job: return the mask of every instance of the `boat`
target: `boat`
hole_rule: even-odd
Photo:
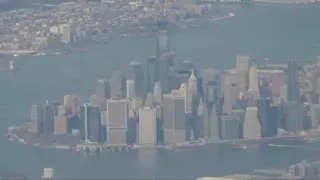
[[[15,71],[16,69],[14,61],[9,61],[9,71]]]
[[[231,17],[234,17],[236,15],[233,13],[229,13],[230,18]]]

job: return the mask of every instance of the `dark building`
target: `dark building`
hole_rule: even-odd
[[[300,100],[299,85],[298,71],[298,67],[297,62],[296,62],[292,60],[288,62],[287,72],[287,76],[288,80],[287,79],[288,93],[288,101],[298,101]]]
[[[258,111],[258,117],[261,127],[261,136],[264,137],[271,137],[276,135],[277,133],[277,115],[274,108],[271,107],[271,100],[268,98],[260,98],[257,103]]]
[[[42,121],[42,130],[44,134],[51,133],[55,132],[54,131],[54,122],[55,112],[53,106],[48,103],[47,103],[42,107],[41,111]]]
[[[164,93],[168,93],[170,92],[170,88],[169,71],[169,57],[164,54],[163,56],[162,54],[158,62],[158,69],[159,71],[158,78],[162,88],[162,92]]]
[[[297,132],[303,130],[303,124],[306,113],[305,108],[304,110],[304,105],[299,103],[300,102],[294,102],[290,101],[292,102],[286,102],[288,103],[284,104],[283,111],[284,125],[284,129],[288,131]]]
[[[80,107],[81,121],[83,122],[83,126],[82,130],[83,136],[85,141],[98,142],[100,142],[100,138],[101,136],[100,132],[101,126],[101,114],[99,108],[95,107],[92,107],[87,104],[84,104],[84,105]]]
[[[129,65],[127,71],[127,79],[129,79],[134,80],[135,86],[135,92],[136,96],[141,98],[144,99],[145,95],[145,86],[144,81],[144,70],[142,65],[140,62],[132,61]]]
[[[157,61],[156,57],[151,57],[147,59],[146,64],[146,68],[145,73],[146,81],[147,85],[146,83],[147,92],[153,92],[155,82],[157,81]]]

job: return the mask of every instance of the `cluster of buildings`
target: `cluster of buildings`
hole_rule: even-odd
[[[234,68],[219,72],[211,68],[198,72],[191,61],[176,61],[173,54],[169,49],[166,21],[158,21],[157,53],[155,57],[150,57],[143,62],[133,61],[129,64],[125,72],[115,71],[109,79],[98,80],[95,92],[88,103],[80,104],[79,98],[75,95],[65,95],[62,103],[47,103],[43,105],[33,105],[31,111],[31,124],[29,131],[37,134],[68,135],[79,136],[83,141],[120,145],[133,144],[153,146],[160,144],[176,145],[183,144],[197,140],[208,142],[223,140],[256,139],[286,134],[299,134],[311,129],[316,132],[319,124],[320,67],[319,63],[304,64],[298,61],[285,61],[281,64],[274,64],[270,59],[258,65],[254,63],[252,58],[248,56],[238,56]]]
[[[201,7],[194,5],[193,1],[179,2],[181,1],[158,1],[154,0],[148,1],[124,0],[105,0],[90,2],[86,0],[78,0],[55,5],[41,4],[34,4],[35,8],[29,9],[18,9],[0,13],[0,50],[8,52],[30,52],[45,50],[49,47],[52,49],[68,48],[74,43],[85,40],[89,38],[99,39],[101,34],[104,38],[117,34],[129,34],[131,33],[138,34],[151,33],[154,29],[154,22],[156,18],[166,15],[172,24],[178,24],[178,22],[201,14],[207,12],[211,6],[207,5]],[[184,6],[189,4],[191,6]]]

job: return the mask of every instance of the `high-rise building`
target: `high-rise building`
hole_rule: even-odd
[[[54,132],[54,110],[52,106],[47,102],[46,102],[45,106],[44,104],[41,110],[42,120],[42,128],[43,132],[41,132],[45,134],[49,133],[50,134]]]
[[[66,109],[67,113],[67,115],[71,117],[78,116],[79,114],[79,97],[75,95],[65,95],[64,98],[64,105]]]
[[[154,103],[154,95],[150,92],[148,92],[146,96],[146,100],[144,105],[147,106],[148,106],[152,107]]]
[[[100,138],[101,136],[100,132],[101,128],[101,113],[98,107],[92,107],[88,104],[84,104],[81,108],[80,106],[80,117],[83,123],[83,132],[84,140],[87,141],[96,142],[100,142]]]
[[[258,108],[258,117],[261,127],[261,136],[264,137],[271,137],[276,135],[277,133],[277,118],[276,114],[273,113],[271,105],[271,100],[268,98],[261,98],[259,99],[258,100],[257,106]]]
[[[143,67],[141,63],[136,61],[131,61],[129,65],[127,71],[127,78],[133,80],[134,80],[135,84],[135,92],[136,96],[140,97],[140,98],[144,99],[145,95],[145,91],[146,87],[145,86],[144,75],[144,71]]]
[[[244,139],[257,139],[261,138],[261,126],[258,119],[258,108],[256,107],[247,107],[246,111],[245,118],[243,126],[243,133]]]
[[[249,87],[248,91],[250,92],[254,92],[256,94],[256,98],[260,97],[259,84],[259,79],[256,67],[257,66],[253,65],[250,67],[249,78]]]
[[[63,115],[59,115],[55,117],[54,124],[54,134],[67,134],[68,132],[68,120],[67,116]]]
[[[241,56],[237,56],[236,63],[236,69],[238,73],[244,72],[248,73],[246,72],[249,72],[249,70],[251,63],[251,57],[249,56],[243,55],[239,55]]]
[[[123,145],[127,143],[127,136],[126,136],[128,125],[127,126],[128,116],[128,101],[125,99],[119,99],[113,98],[115,99],[111,99],[107,100],[107,122],[106,127],[107,131],[106,136],[107,142],[108,144],[112,144]]]
[[[288,64],[287,71],[287,75],[288,81],[287,79],[288,91],[288,101],[299,101],[300,99],[299,84],[298,69],[297,62],[293,61],[289,61]]]
[[[157,59],[159,60],[161,55],[165,54],[169,52],[169,41],[167,29],[163,28],[162,28],[158,30],[157,43]]]
[[[226,140],[233,140],[240,139],[240,125],[241,121],[240,116],[232,115],[222,115],[221,120],[221,139]]]
[[[187,106],[187,112],[185,112],[189,115],[192,115],[195,111],[195,107],[196,101],[198,97],[198,82],[193,70],[189,78],[187,86],[187,102],[186,100]]]
[[[157,144],[157,124],[156,109],[150,107],[146,107],[139,110],[139,144],[144,145],[153,145]]]
[[[105,100],[110,98],[110,85],[109,81],[107,81],[103,79],[99,79],[97,82],[95,93],[100,99]]]
[[[311,124],[312,129],[313,128],[317,128],[318,124],[319,126],[320,120],[320,104],[311,104],[310,107]]]
[[[228,84],[226,84],[225,83],[224,88],[225,86],[223,96],[224,97],[223,110],[224,113],[228,113],[233,109],[235,108],[237,100],[239,99],[239,93],[237,85],[238,84],[232,83]]]
[[[306,111],[303,104],[298,103],[300,102],[296,102],[288,101],[284,106],[283,112],[284,114],[284,125],[285,130],[293,132],[298,132],[303,130],[303,122],[306,115]]]
[[[154,96],[154,100],[156,104],[161,104],[162,102],[162,93],[161,84],[159,82],[155,82],[153,94]]]
[[[42,133],[42,121],[41,110],[41,106],[39,105],[32,105],[30,112],[30,116],[31,122],[32,123],[29,131],[35,133]]]
[[[158,64],[158,71],[159,71],[158,75],[158,79],[161,85],[163,93],[167,93],[170,92],[171,86],[170,87],[169,72],[169,60],[167,54],[163,54],[159,57]]]
[[[179,90],[174,90],[169,94],[164,94],[163,99],[163,123],[164,139],[164,143],[168,144],[172,144],[176,143],[183,142],[186,140],[186,123],[185,106],[184,97],[180,94]]]
[[[126,92],[127,90],[126,96],[127,98],[131,98],[135,97],[135,90],[136,90],[135,88],[136,84],[135,86],[135,81],[131,79],[128,79],[126,82]]]
[[[113,97],[124,98],[126,94],[124,93],[126,92],[125,87],[126,80],[124,75],[121,71],[117,70],[112,75],[110,82],[111,93],[111,97]]]
[[[145,70],[146,76],[145,74],[146,78],[147,88],[147,92],[152,92],[155,85],[156,80],[157,82],[158,73],[157,75],[158,69],[157,71],[158,66],[157,59],[156,57],[151,57],[147,59],[146,64],[146,72]]]

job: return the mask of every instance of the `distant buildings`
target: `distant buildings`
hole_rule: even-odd
[[[163,124],[164,138],[164,142],[165,144],[169,144],[182,143],[186,141],[186,123],[185,104],[184,106],[185,101],[184,97],[181,95],[179,91],[178,91],[173,90],[170,94],[164,94],[163,97]]]
[[[129,63],[124,73],[118,70],[114,72],[109,79],[101,79],[97,81],[95,89],[88,102],[80,106],[80,98],[73,94],[63,96],[63,104],[46,102],[42,105],[32,105],[30,114],[31,124],[29,131],[38,135],[49,135],[60,136],[69,135],[73,136],[81,134],[82,140],[89,142],[104,143],[111,146],[116,145],[138,144],[142,146],[154,146],[158,144],[172,145],[181,144],[191,141],[209,141],[269,138],[279,135],[279,129],[296,134],[319,126],[320,118],[319,111],[318,73],[300,73],[296,63],[289,61],[286,67],[270,64],[254,64],[251,57],[244,55],[236,57],[235,67],[221,72],[211,68],[205,69],[202,73],[197,71],[192,61],[175,61],[173,52],[169,52],[169,42],[165,19],[158,22],[157,53],[155,57],[151,57],[142,63],[136,60]],[[62,38],[70,42],[70,29],[64,27],[59,29],[51,28],[52,33],[56,31],[63,32]],[[300,92],[302,82],[312,83],[312,87]],[[306,79],[301,78],[299,74],[304,74]]]

